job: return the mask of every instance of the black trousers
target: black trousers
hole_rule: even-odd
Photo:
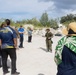
[[[0,68],[2,66],[2,62],[1,53],[1,48],[0,50]]]
[[[0,55],[0,67],[2,67],[2,59]]]
[[[7,62],[8,54],[10,56],[11,62],[11,73],[17,72],[16,71],[16,49],[14,48],[9,48],[7,49],[2,49],[2,59],[3,71],[4,72],[8,71]]]
[[[32,38],[32,36],[28,36],[28,42],[31,42]]]
[[[23,36],[20,36],[20,43],[19,47],[23,47],[23,40],[24,40]]]

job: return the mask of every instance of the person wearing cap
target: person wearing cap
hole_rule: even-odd
[[[7,59],[9,54],[11,61],[11,74],[21,74],[15,70],[17,70],[16,65],[16,58],[17,60],[16,54],[17,40],[17,38],[16,33],[14,29],[10,27],[10,21],[11,20],[7,19],[6,18],[5,23],[3,28],[1,28],[0,33],[0,45],[1,49],[2,61],[3,73],[4,75],[8,73],[9,73],[7,65]]]
[[[54,59],[57,65],[57,75],[76,75],[76,22],[73,22],[71,23],[67,26],[69,27],[63,30],[64,32],[62,33],[67,34],[59,40],[55,50],[55,55]]]
[[[23,44],[24,38],[24,29],[22,25],[21,25],[19,29],[18,30],[20,37],[20,43],[19,48],[23,48]]]
[[[47,29],[46,30],[45,36],[46,38],[46,43],[47,51],[51,51],[52,53],[52,40],[53,34],[51,33],[49,28]]]

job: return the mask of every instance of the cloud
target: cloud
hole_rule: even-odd
[[[19,19],[19,15],[21,19],[21,15],[23,19],[25,15],[26,16],[28,16],[24,18],[30,18],[28,17],[32,18],[35,17],[40,18],[38,17],[42,15],[41,14],[47,10],[48,7],[49,9],[50,5],[51,5],[53,4],[49,2],[49,3],[42,2],[38,2],[38,0],[7,0],[9,1],[4,0],[0,0],[0,8],[1,6],[0,11],[0,15],[1,13],[0,17],[3,17],[1,16],[6,17],[8,15],[10,17],[14,16],[15,17],[16,15],[16,19],[18,17]],[[46,8],[46,6],[47,6],[47,7]]]
[[[41,2],[49,2],[47,3],[52,2],[53,2],[53,6],[52,7],[50,6],[47,10],[52,16],[54,13],[54,16],[58,16],[59,15],[60,16],[71,13],[75,14],[76,10],[76,0],[41,0]],[[52,13],[51,14],[51,12],[52,12]]]
[[[52,0],[37,0],[40,2],[50,2]]]
[[[75,9],[76,5],[76,0],[54,0],[54,3],[57,8],[64,9]]]
[[[39,0],[37,1],[44,2],[54,2],[54,4],[57,8],[64,9],[75,9],[76,7],[76,0]]]
[[[44,13],[46,11],[48,13],[49,17],[58,17],[62,16],[66,14],[73,13],[73,14],[76,13],[76,0],[7,0],[9,1],[5,0],[0,0],[0,18],[4,18],[2,17],[6,18],[10,17],[8,18],[21,19],[27,19],[35,17],[39,19],[43,12]]]

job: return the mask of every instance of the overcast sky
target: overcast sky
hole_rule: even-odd
[[[67,14],[71,13],[76,14],[76,0],[0,0],[0,18],[10,18],[15,20],[30,19],[34,17],[38,18],[38,20],[41,16],[43,12],[44,14],[45,10],[48,14],[50,18],[55,18],[60,17]]]

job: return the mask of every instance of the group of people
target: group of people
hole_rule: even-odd
[[[17,43],[17,35],[15,30],[10,26],[11,22],[9,19],[7,19],[1,24],[0,33],[0,55],[2,59],[1,58],[2,62],[2,66],[3,72],[4,75],[8,73],[9,73],[8,67],[7,64],[8,55],[10,57],[11,61],[11,75],[15,74],[18,75],[21,73],[19,72],[17,72],[16,61],[17,57],[16,53]],[[1,63],[1,60],[0,62]],[[0,65],[1,67],[1,64]]]
[[[69,24],[68,27],[69,28],[66,28],[67,35],[63,37],[59,40],[55,50],[55,55],[54,59],[57,65],[57,71],[58,69],[57,75],[76,75],[76,22],[73,22]],[[1,25],[0,32],[0,59],[1,57],[0,62],[0,68],[1,66],[1,62],[2,60],[2,65],[3,73],[4,75],[8,73],[9,73],[8,67],[7,64],[8,55],[10,56],[11,62],[11,75],[14,74],[19,75],[20,73],[21,72],[17,72],[16,62],[17,58],[16,50],[17,46],[17,37],[21,38],[20,39],[20,43],[19,48],[23,48],[24,32],[24,27],[23,29],[21,25],[20,28],[17,30],[19,31],[17,31],[11,27],[10,26],[11,23],[9,19],[6,19],[5,22],[4,21]],[[46,33],[45,35],[46,39],[46,43],[47,51],[53,52],[52,51],[52,43],[53,43],[52,39],[53,35],[50,31],[50,29],[46,29]],[[31,28],[28,28],[28,42],[31,42],[32,36],[32,32]]]
[[[25,31],[23,27],[24,26],[20,26],[20,28],[19,29],[15,28],[17,35],[20,40],[19,42],[20,42],[19,48],[25,48],[23,47],[24,35]],[[33,31],[29,26],[27,29],[28,39],[29,44],[31,41],[32,43],[32,31]]]
[[[23,48],[24,33],[25,33],[24,29],[21,25],[19,29],[17,29],[16,26],[14,30],[11,26],[10,27],[11,21],[8,19],[6,19],[5,22],[2,23],[0,29],[0,68],[2,65],[3,70],[3,74],[5,74],[9,73],[7,64],[8,54],[10,56],[11,60],[11,74],[21,74],[15,70],[17,70],[16,65],[16,61],[17,57],[16,53],[16,49],[18,45],[17,44],[17,38],[21,39],[20,40],[19,48]],[[50,31],[50,29],[46,29],[46,34],[45,35],[46,39],[46,43],[47,51],[53,52],[52,51],[52,40],[51,40],[53,36],[53,35]],[[32,31],[33,31],[29,26],[28,29],[28,42],[31,42],[32,38]]]
[[[53,36],[53,32],[52,34],[49,28],[47,28],[46,31],[45,35],[46,39],[46,44],[47,52],[50,52],[48,51],[52,52],[52,45],[53,41],[52,40]],[[25,32],[24,33],[24,29],[21,25],[20,27],[17,31],[17,29],[15,29],[17,34],[20,39],[20,43],[19,48],[23,48],[23,44],[24,36],[23,36]],[[32,42],[32,34],[33,30],[29,27],[27,29],[28,39],[28,43]]]
[[[21,24],[20,28],[16,29],[18,28],[16,26],[15,29],[11,27],[11,21],[8,19],[7,19],[3,22],[2,23],[0,26],[0,67],[2,67],[3,71],[3,73],[4,75],[8,73],[9,73],[7,63],[8,55],[10,57],[11,61],[11,75],[16,74],[17,75],[21,73],[19,72],[17,72],[16,62],[17,58],[16,50],[18,47],[17,37],[18,39],[19,37],[19,41],[20,45],[19,43],[19,48],[25,48],[23,47],[24,35],[25,31],[22,25]],[[29,26],[28,28],[28,32],[27,30],[28,34],[28,42],[31,42],[32,38],[32,31],[33,31]]]

